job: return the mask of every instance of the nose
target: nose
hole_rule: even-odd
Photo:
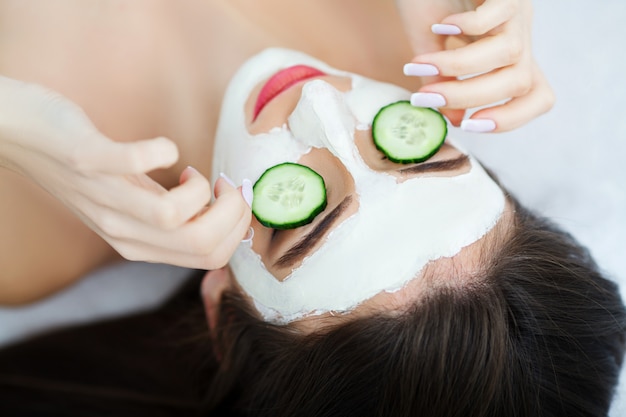
[[[345,101],[344,94],[328,83],[322,80],[314,80],[304,85],[300,99],[289,119],[289,126],[295,138],[303,142],[308,146],[319,148],[326,148],[341,159],[351,156],[353,145],[353,136],[357,122]]]

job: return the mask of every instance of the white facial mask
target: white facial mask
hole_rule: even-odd
[[[322,246],[308,257],[281,282],[267,270],[258,254],[247,244],[241,244],[231,259],[230,265],[240,285],[253,299],[266,320],[284,323],[306,316],[331,311],[348,311],[382,291],[397,291],[416,276],[429,261],[454,256],[464,247],[474,243],[493,227],[501,216],[505,202],[503,192],[472,157],[470,172],[454,177],[430,177],[412,178],[400,183],[392,175],[371,170],[361,158],[354,142],[354,133],[357,126],[370,124],[375,114],[382,106],[409,96],[409,92],[401,88],[332,69],[311,57],[288,50],[272,49],[254,57],[235,76],[227,92],[216,139],[214,173],[225,172],[239,182],[246,177],[254,181],[269,167],[282,162],[295,162],[313,147],[326,148],[341,161],[353,178],[359,205],[358,211],[331,231]],[[253,86],[281,69],[297,64],[309,65],[332,75],[351,76],[353,81],[353,90],[344,94],[322,80],[313,80],[303,86],[301,99],[289,119],[289,127],[278,127],[266,134],[251,136],[246,129],[243,108]]]

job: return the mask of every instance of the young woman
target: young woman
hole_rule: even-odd
[[[81,415],[156,415],[351,416],[503,416],[606,416],[624,355],[626,312],[615,286],[601,276],[587,252],[567,235],[523,208],[471,157],[448,142],[422,163],[395,164],[375,147],[371,124],[381,109],[410,97],[408,90],[334,69],[306,55],[283,49],[269,49],[249,60],[233,78],[224,100],[216,141],[214,169],[235,180],[248,178],[255,182],[265,172],[294,162],[322,176],[328,204],[306,224],[282,230],[264,226],[262,216],[253,219],[254,236],[238,246],[228,267],[207,272],[202,284],[203,310],[196,292],[200,277],[191,278],[189,286],[157,312],[42,337],[7,349],[0,356],[0,406],[16,415],[72,412]],[[288,179],[279,189],[280,197],[311,192]],[[226,178],[217,187],[230,187]],[[206,314],[208,330],[201,325]]]
[[[469,116],[461,125],[468,129],[497,132],[512,129],[546,111],[553,103],[550,89],[534,62],[530,42],[531,15],[530,0],[493,0],[469,2],[431,0],[387,2],[358,0],[303,2],[266,1],[116,0],[30,2],[0,0],[0,128],[0,188],[5,199],[0,208],[0,267],[0,304],[18,304],[40,298],[67,285],[97,267],[122,256],[126,259],[168,263],[196,268],[211,269],[224,266],[250,226],[250,184],[245,182],[241,190],[225,187],[208,211],[214,132],[225,87],[236,69],[248,58],[266,47],[279,46],[304,51],[336,66],[395,83],[418,92],[413,99],[415,106],[439,106],[454,124],[460,124],[466,108],[493,105]],[[404,76],[401,68],[409,61],[406,73],[421,77],[419,82]],[[460,81],[456,77],[478,74],[483,75]],[[463,40],[468,46],[456,48]]]

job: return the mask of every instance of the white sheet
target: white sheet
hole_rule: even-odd
[[[554,219],[590,248],[600,265],[621,285],[621,293],[626,299],[626,164],[623,160],[626,156],[626,53],[626,3],[621,0],[607,0],[592,3],[581,0],[535,1],[535,26],[534,33],[535,53],[557,94],[557,104],[550,113],[511,133],[496,136],[463,134],[457,131],[451,132],[499,175],[504,184],[527,205]],[[151,306],[163,299],[179,284],[187,271],[169,266],[125,263],[96,272],[65,292],[31,307],[18,309],[0,309],[0,344],[46,328],[69,322],[81,322],[99,317],[117,315]],[[626,368],[611,413],[611,417],[626,416]]]

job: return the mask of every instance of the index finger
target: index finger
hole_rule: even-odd
[[[518,63],[527,55],[527,47],[519,37],[513,36],[489,36],[459,48],[418,56],[421,62],[434,65],[442,76],[449,77],[455,77],[468,76],[489,71]]]
[[[210,264],[213,268],[219,263],[225,263],[238,244],[248,232],[252,214],[239,189],[232,188],[216,199],[215,203],[205,208],[195,217],[176,229],[166,230],[156,228],[128,217],[124,223],[116,228],[120,233],[111,234],[105,231],[103,235],[115,249],[127,259],[154,262],[163,262],[190,267],[205,267]]]
[[[159,168],[166,168],[172,165],[177,161],[179,156],[177,146],[169,139],[162,137],[125,143],[115,142],[103,136],[97,143],[75,148],[70,158],[70,164],[80,171],[85,172],[95,172],[111,174],[137,174],[146,173]]]

